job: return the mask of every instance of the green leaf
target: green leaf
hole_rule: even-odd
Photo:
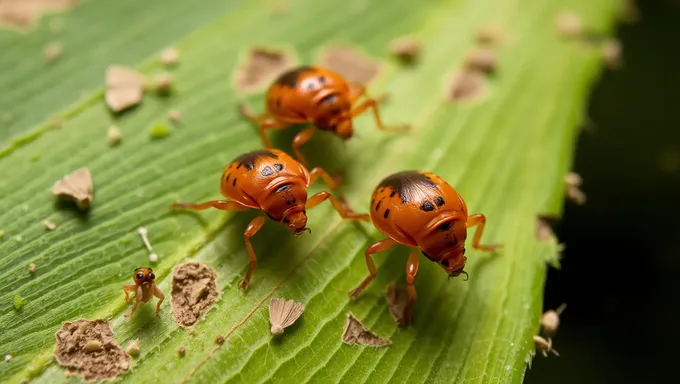
[[[56,332],[64,321],[106,318],[121,346],[139,337],[142,348],[122,382],[327,382],[521,382],[534,351],[532,336],[537,332],[546,267],[554,245],[539,243],[534,236],[536,214],[561,212],[563,185],[586,98],[602,64],[597,48],[558,37],[553,24],[557,11],[573,8],[592,30],[609,34],[618,1],[463,0],[411,1],[291,1],[285,14],[272,14],[273,1],[185,1],[89,0],[64,15],[47,15],[36,30],[23,34],[0,30],[1,112],[10,112],[13,118],[0,129],[0,229],[6,234],[0,241],[0,353],[14,356],[11,362],[0,365],[0,381],[18,382],[25,378],[47,383],[71,381],[52,357]],[[390,282],[403,285],[408,249],[402,248],[374,256],[379,276],[355,303],[346,294],[367,275],[363,249],[383,237],[371,225],[343,222],[326,202],[308,213],[313,234],[297,238],[269,220],[252,241],[260,259],[247,294],[236,288],[248,265],[242,233],[257,212],[226,213],[211,209],[194,215],[169,213],[172,201],[200,201],[219,198],[219,178],[224,166],[241,153],[262,147],[256,128],[237,114],[236,104],[244,98],[258,111],[263,109],[263,94],[237,95],[232,84],[233,72],[246,51],[255,46],[291,46],[299,64],[313,62],[321,50],[340,41],[384,63],[382,73],[368,88],[373,96],[387,91],[391,99],[381,109],[386,123],[412,123],[411,134],[381,133],[369,115],[355,119],[356,136],[346,143],[323,132],[302,148],[311,163],[345,175],[339,193],[358,211],[368,211],[371,192],[380,179],[395,170],[420,169],[438,173],[461,193],[472,213],[484,213],[489,221],[482,240],[506,246],[494,256],[467,247],[469,281],[448,278],[440,267],[423,259],[415,282],[418,293],[414,324],[399,330],[388,313],[384,293]],[[156,55],[170,44],[181,50],[180,64],[172,70],[174,93],[165,97],[148,92],[140,106],[116,119],[105,107],[102,91],[105,69],[110,64],[134,65],[149,77],[161,72]],[[498,47],[498,68],[483,100],[457,106],[446,100],[445,86],[474,44],[474,31],[487,23],[504,29],[509,42]],[[176,325],[170,307],[171,268],[185,261],[200,261],[215,269],[221,297],[196,328],[196,335]],[[148,265],[148,254],[135,230],[144,225],[160,261],[153,268],[165,297],[160,317],[153,316],[154,302],[143,305],[131,320],[121,316],[130,310],[121,290],[135,268]],[[88,215],[56,203],[49,190],[57,179],[81,167],[89,167],[94,178],[94,200]],[[272,297],[291,298],[306,305],[301,319],[278,340],[271,340],[267,306]],[[375,349],[343,344],[339,338],[349,310],[375,333],[392,340],[392,346]],[[423,41],[418,65],[406,70],[389,57],[389,41],[408,33]],[[152,140],[148,130],[166,119],[171,108],[182,112],[182,120],[163,140]],[[49,66],[40,60],[41,47],[55,39],[64,45],[63,57]],[[275,146],[288,150],[296,128],[270,134]],[[116,147],[107,146],[109,126],[118,125],[125,139]],[[64,29],[56,34],[46,26],[54,18],[64,19]],[[63,128],[49,129],[51,116],[64,116]],[[14,296],[27,299],[20,312],[11,304]],[[45,231],[43,219],[57,224],[55,231]],[[213,342],[219,333],[227,340],[220,346]],[[176,355],[179,347],[186,347],[186,357]],[[30,263],[37,265],[34,275],[27,270]],[[326,188],[313,185],[310,194]]]

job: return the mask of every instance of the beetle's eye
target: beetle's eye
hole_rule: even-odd
[[[441,264],[445,267],[449,267],[449,263],[448,259],[446,259],[442,261]]]
[[[142,273],[138,273],[136,276],[137,279],[141,279],[143,278],[143,274]]]
[[[155,276],[154,273],[150,273],[149,276],[149,278],[153,280],[154,278],[155,280]]]
[[[319,88],[320,86],[319,80],[316,78],[309,78],[302,83],[302,88],[306,90],[315,90]]]

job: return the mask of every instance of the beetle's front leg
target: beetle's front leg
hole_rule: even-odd
[[[132,284],[134,285],[124,285],[122,288],[125,294],[125,300],[128,304],[130,301],[129,291],[130,292],[136,292],[137,286],[137,285]]]
[[[328,192],[323,191],[316,194],[310,197],[306,205],[306,209],[310,209],[316,206],[325,200],[329,200],[333,206],[343,219],[358,220],[369,222],[371,221],[369,214],[363,214],[352,212],[344,206]]]
[[[124,315],[126,317],[130,318],[137,310],[139,306],[142,301],[143,294],[141,285],[136,287],[135,305],[134,306],[132,311],[128,314]]]

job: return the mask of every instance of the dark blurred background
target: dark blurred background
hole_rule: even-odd
[[[618,26],[618,36],[623,45],[624,67],[617,71],[606,71],[592,94],[588,113],[592,122],[579,139],[573,170],[583,177],[582,188],[588,197],[584,206],[566,203],[563,219],[556,229],[559,239],[566,244],[561,271],[551,270],[547,278],[544,307],[554,309],[564,302],[568,305],[561,318],[562,324],[552,344],[561,356],[537,356],[526,376],[525,383],[663,383],[680,381],[680,284],[680,0],[638,0],[640,19],[636,24]]]

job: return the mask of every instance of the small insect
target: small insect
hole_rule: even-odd
[[[156,314],[158,315],[160,311],[160,306],[164,299],[164,295],[155,284],[155,275],[151,268],[137,268],[134,272],[133,279],[135,284],[122,286],[125,294],[125,299],[128,304],[131,300],[129,295],[129,291],[135,293],[135,304],[132,311],[128,314],[124,316],[130,318],[137,310],[141,302],[147,303],[154,296],[158,298],[159,300],[156,307]]]
[[[489,252],[499,249],[502,245],[481,245],[480,241],[486,221],[485,215],[480,214],[468,215],[467,207],[463,199],[449,184],[433,173],[416,171],[403,171],[388,176],[381,181],[372,194],[370,214],[374,226],[388,238],[370,245],[365,251],[366,261],[370,274],[362,283],[349,293],[350,298],[357,298],[376,276],[377,272],[371,255],[389,250],[399,244],[414,248],[408,259],[406,267],[407,288],[409,299],[399,323],[401,327],[409,322],[412,308],[416,300],[416,290],[413,284],[419,267],[418,249],[431,261],[438,263],[452,278],[464,273],[467,281],[468,274],[464,270],[466,261],[465,252],[465,244],[468,228],[477,226],[472,242],[472,248]]]
[[[292,147],[295,156],[305,167],[307,163],[299,148],[311,139],[316,131],[315,127],[321,130],[332,132],[344,140],[351,138],[353,134],[353,118],[371,108],[378,128],[383,131],[405,131],[409,129],[408,125],[389,126],[383,125],[378,106],[378,100],[368,97],[364,85],[348,82],[338,73],[322,66],[299,66],[282,73],[269,88],[266,95],[266,112],[258,115],[250,111],[242,104],[239,108],[242,114],[258,125],[262,141],[266,148],[273,148],[267,136],[266,131],[286,128],[292,124],[303,123],[310,123],[315,126],[306,128],[295,136]],[[355,105],[363,95],[367,98],[364,102]]]
[[[229,211],[241,211],[249,209],[258,209],[264,211],[269,218],[285,226],[297,236],[307,231],[312,232],[307,226],[307,211],[328,199],[343,219],[370,221],[369,215],[355,213],[337,200],[328,192],[319,192],[308,198],[307,188],[320,177],[333,191],[336,187],[336,183],[322,168],[314,168],[310,172],[300,163],[282,151],[271,149],[253,151],[240,155],[225,168],[221,180],[221,193],[230,200],[216,200],[199,203],[186,203],[178,202],[171,204],[172,208],[195,210],[203,210],[211,207]],[[247,289],[257,262],[256,256],[250,241],[265,223],[265,217],[259,216],[249,223],[244,234],[245,245],[251,263],[245,277],[239,284],[240,289]]]

